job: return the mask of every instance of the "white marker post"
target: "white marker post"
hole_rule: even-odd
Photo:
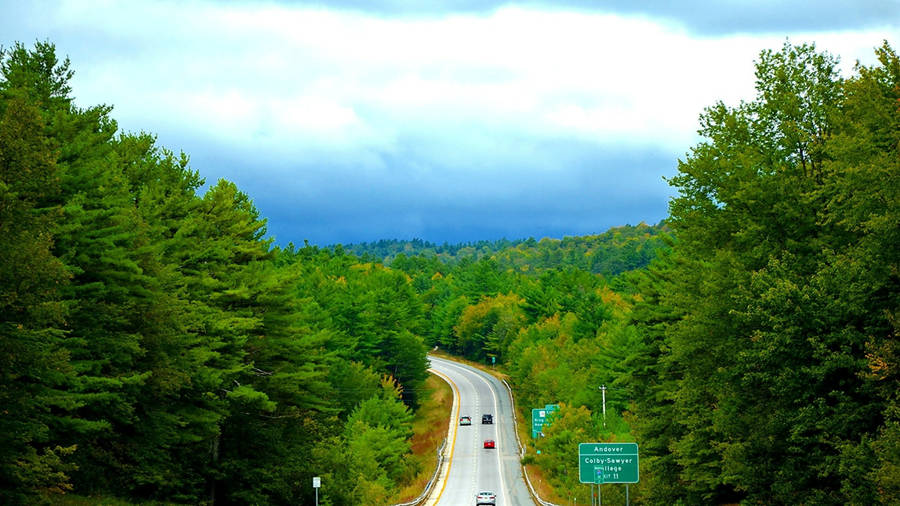
[[[318,489],[319,487],[320,489],[321,481],[320,477],[314,477],[313,480],[313,486],[315,490],[316,495],[315,498],[316,503],[315,501],[316,506],[318,506]]]
[[[606,410],[606,392],[607,388],[606,385],[601,385],[600,389],[602,393],[602,409],[603,425],[605,428]]]

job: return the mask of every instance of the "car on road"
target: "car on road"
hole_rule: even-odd
[[[496,505],[496,495],[494,492],[486,491],[480,491],[476,496],[476,506],[483,505]]]
[[[472,424],[471,419],[471,417],[467,416],[462,416],[461,418],[460,416],[459,424],[462,425],[470,425]]]
[[[486,439],[488,440],[484,440],[483,447],[486,449],[495,449],[495,441],[491,439]]]
[[[482,419],[482,424],[493,424],[493,418],[491,414],[483,414]]]

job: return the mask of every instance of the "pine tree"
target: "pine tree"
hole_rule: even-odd
[[[36,493],[63,492],[71,488],[68,472],[73,469],[67,457],[76,447],[54,445],[50,437],[51,427],[61,422],[77,404],[63,389],[74,377],[64,345],[65,335],[61,327],[66,314],[59,291],[69,278],[64,266],[52,253],[54,225],[61,218],[57,204],[59,183],[56,163],[43,127],[40,111],[23,96],[17,96],[4,86],[0,107],[0,407],[0,502],[11,504],[33,501]]]

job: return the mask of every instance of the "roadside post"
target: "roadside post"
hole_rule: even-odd
[[[598,506],[602,506],[602,497],[601,486],[604,482],[604,477],[602,468],[596,469],[595,481],[597,492],[598,500],[597,502]]]
[[[600,389],[602,393],[602,413],[603,425],[605,428],[606,424],[606,392],[607,388],[605,384],[600,386]]]
[[[313,486],[315,490],[315,502],[316,506],[318,506],[318,488],[319,490],[321,484],[321,480],[320,477],[314,477],[313,480]]]

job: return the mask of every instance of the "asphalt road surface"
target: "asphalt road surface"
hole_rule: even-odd
[[[459,413],[453,423],[457,424],[455,442],[452,449],[446,482],[438,485],[435,493],[439,494],[437,504],[441,506],[475,505],[475,495],[481,491],[494,491],[497,495],[496,505],[501,506],[531,506],[535,504],[528,491],[522,475],[514,426],[513,411],[506,388],[501,382],[492,376],[476,369],[451,361],[430,356],[431,367],[451,380],[459,393]],[[472,426],[458,426],[460,416],[469,416],[472,420]],[[494,424],[482,424],[482,414],[493,414]],[[490,438],[496,442],[496,449],[484,449],[483,442]]]

